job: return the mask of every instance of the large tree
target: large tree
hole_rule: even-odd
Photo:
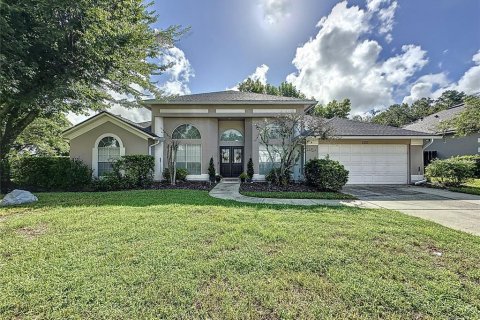
[[[464,136],[472,134],[480,133],[480,97],[476,96],[465,97],[465,110],[458,115],[459,116],[452,120],[452,126],[455,130],[457,136]]]
[[[142,0],[5,0],[0,6],[0,66],[0,190],[6,193],[9,180],[9,156],[14,142],[29,124],[38,118],[48,118],[61,112],[73,111],[79,113],[88,109],[100,109],[108,107],[113,101],[132,106],[126,99],[117,102],[110,93],[120,94],[134,101],[141,99],[145,89],[156,96],[160,94],[150,79],[152,74],[160,73],[168,67],[159,65],[156,60],[164,47],[170,46],[181,31],[179,27],[175,26],[160,31],[152,29],[151,24],[156,21],[156,16]]]
[[[298,90],[294,85],[288,82],[282,82],[277,88],[273,85],[269,84],[264,84],[259,80],[254,80],[249,78],[239,84],[238,87],[239,91],[244,92],[250,92],[262,94],[267,94],[280,96],[300,98],[301,99],[305,99],[306,97],[303,93]]]
[[[325,105],[319,104],[315,107],[314,111],[314,115],[329,119],[336,117],[341,118],[347,118],[351,110],[351,103],[349,99],[345,99],[341,101],[333,100]]]
[[[372,122],[385,125],[389,125],[399,127],[406,125],[429,115],[452,107],[462,103],[467,96],[464,92],[460,92],[453,90],[445,90],[438,99],[434,100],[427,98],[422,98],[409,105],[405,103],[401,104],[394,104],[385,110],[377,114],[372,118]]]
[[[11,154],[23,155],[26,154],[40,156],[46,156],[67,155],[68,153],[69,146],[67,142],[62,136],[63,131],[67,129],[71,124],[63,113],[59,113],[50,118],[38,118],[31,123],[17,138],[13,144]]]

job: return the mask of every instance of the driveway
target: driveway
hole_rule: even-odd
[[[376,186],[352,186],[354,185],[343,188],[342,192],[352,194],[373,207],[377,207],[396,210],[406,214],[430,220],[451,228],[471,233],[476,235],[480,235],[480,196],[471,195],[443,190],[420,187],[410,186],[374,185]]]

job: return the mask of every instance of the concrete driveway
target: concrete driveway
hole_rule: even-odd
[[[480,196],[471,195],[460,193],[422,187],[408,186],[378,185],[372,186],[346,186],[343,190],[343,192],[354,195],[369,205],[369,206],[396,210],[406,214],[430,220],[451,228],[471,233],[476,235],[480,235]]]

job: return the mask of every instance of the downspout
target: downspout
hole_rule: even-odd
[[[153,155],[153,148],[159,144],[159,143],[163,141],[160,138],[156,137],[155,136],[154,141],[155,141],[157,142],[149,146],[149,155]]]

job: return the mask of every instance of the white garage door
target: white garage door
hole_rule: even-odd
[[[349,177],[348,184],[407,184],[408,170],[408,158],[407,145],[399,145],[391,144],[387,145],[351,144],[326,144],[324,145],[319,145],[319,158],[324,158],[328,154],[331,159],[336,160],[343,164],[349,172]]]

